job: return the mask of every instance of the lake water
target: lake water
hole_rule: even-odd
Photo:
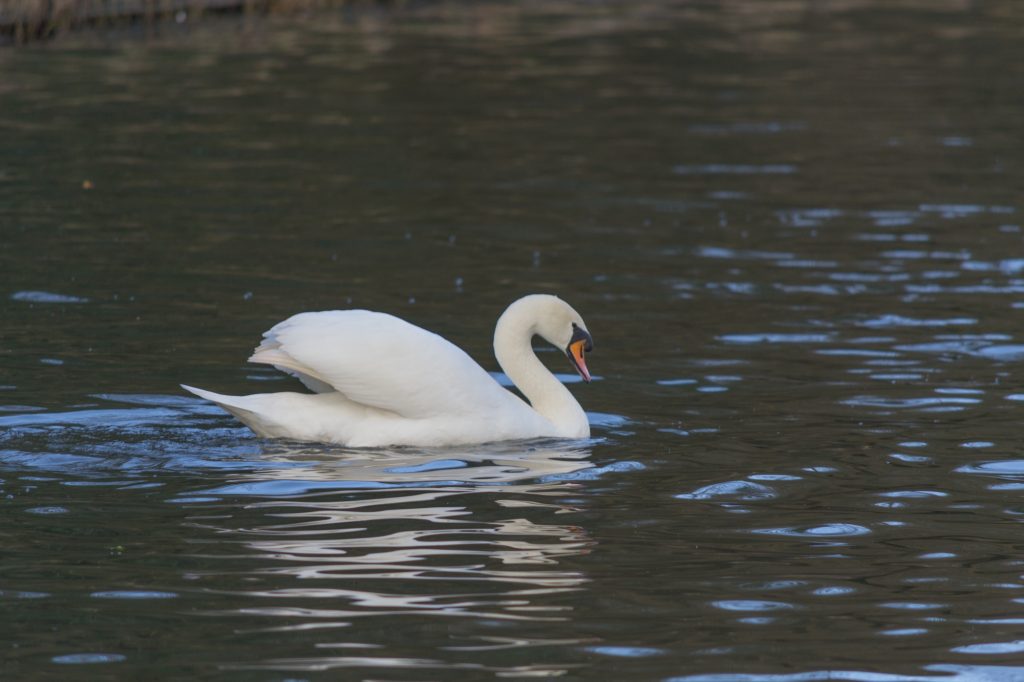
[[[1024,680],[1024,263],[1021,142],[1024,137],[1024,35],[1018,2],[739,0],[725,2],[430,4],[257,20],[222,19],[143,32],[86,33],[0,54],[0,668],[4,680],[459,680],[526,679],[794,682],[829,679],[871,682]],[[593,384],[571,386],[593,421],[593,440],[374,451],[260,440],[219,410],[180,391],[182,381],[231,394],[293,389],[293,380],[244,361],[264,330],[296,311],[359,307],[388,311],[449,337],[494,372],[490,341],[496,315],[521,293],[557,292],[580,310],[594,336]],[[542,356],[558,373],[572,370],[553,352]]]

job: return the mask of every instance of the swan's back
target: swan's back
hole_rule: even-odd
[[[462,350],[442,337],[388,314],[363,310],[341,310],[298,314],[276,325],[264,335],[264,340],[250,360],[270,364],[297,375],[319,393],[333,388],[355,403],[395,414],[408,419],[427,419],[479,413],[488,409],[509,409],[509,399],[525,404],[500,386]]]

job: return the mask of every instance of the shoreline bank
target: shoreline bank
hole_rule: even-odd
[[[73,30],[90,27],[117,27],[192,22],[209,15],[247,14],[258,15],[306,11],[347,4],[344,0],[0,0],[0,45],[18,45],[39,41],[44,41]]]

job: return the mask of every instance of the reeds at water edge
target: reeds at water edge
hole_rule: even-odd
[[[66,31],[82,27],[113,27],[139,24],[153,26],[165,22],[180,23],[198,21],[205,15],[241,13],[255,15],[271,13],[287,13],[355,3],[342,0],[0,0],[0,44],[20,44],[51,38]]]

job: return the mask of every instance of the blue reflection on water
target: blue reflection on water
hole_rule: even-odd
[[[157,599],[172,599],[178,597],[178,593],[170,592],[143,590],[116,590],[112,591],[105,591],[93,592],[90,596],[94,598],[105,599],[123,599],[134,600]]]
[[[854,682],[1021,682],[1024,678],[1024,667],[1016,666],[981,666],[946,664],[935,664],[922,667],[925,671],[936,674],[928,675],[910,675],[851,670],[818,670],[795,673],[741,674],[736,673],[691,675],[668,678],[667,682],[815,682],[825,680],[848,680]]]
[[[126,657],[120,654],[102,653],[80,653],[76,654],[71,654],[55,656],[51,659],[52,662],[60,664],[91,664],[112,663],[125,661]]]
[[[19,291],[10,295],[10,299],[16,301],[32,303],[54,304],[81,303],[89,302],[88,298],[42,291]]]
[[[858,524],[846,523],[836,523],[810,527],[799,528],[795,527],[788,527],[757,529],[750,532],[757,534],[772,535],[813,539],[828,537],[842,537],[862,535],[872,532],[867,528]]]
[[[745,501],[772,499],[777,496],[777,492],[769,486],[744,480],[728,481],[707,485],[688,493],[682,493],[674,496],[679,499],[700,500],[731,499]]]
[[[998,642],[982,643],[962,646],[953,648],[952,651],[959,653],[970,654],[1002,654],[1019,653],[1024,652],[1024,640],[1016,640],[1007,642]]]
[[[762,165],[746,164],[705,164],[703,165],[678,165],[673,168],[673,172],[680,175],[749,175],[766,174],[770,175],[787,174],[797,173],[797,167],[789,164],[766,164]]]
[[[723,600],[712,602],[712,606],[725,610],[732,611],[771,611],[793,609],[793,605],[784,602],[780,602],[759,600]]]
[[[754,333],[750,334],[731,334],[719,336],[718,340],[726,343],[737,344],[758,344],[762,343],[773,344],[791,343],[795,344],[804,343],[826,343],[832,341],[836,335],[829,333]]]
[[[593,646],[584,648],[585,650],[594,653],[611,656],[624,657],[642,657],[653,656],[665,653],[665,651],[661,649],[650,647],[609,646],[608,646]]]
[[[194,398],[166,395],[98,394],[96,400],[126,404],[132,407],[93,407],[76,411],[19,413],[0,418],[0,465],[77,475],[79,480],[64,483],[82,485],[94,482],[119,486],[140,485],[140,480],[92,480],[97,476],[143,474],[155,471],[192,471],[213,470],[232,473],[236,479],[174,500],[180,502],[211,500],[224,495],[288,496],[320,491],[465,486],[502,486],[518,481],[552,482],[595,479],[607,473],[635,471],[644,468],[635,461],[614,462],[597,468],[590,460],[589,441],[518,441],[453,448],[352,449],[324,444],[261,440],[231,421],[218,409]],[[589,417],[595,429],[617,429],[629,423],[624,416],[592,412]],[[34,513],[60,513],[64,509],[42,507],[27,510]]]
[[[957,467],[954,471],[958,473],[978,474],[989,475],[1014,479],[1015,478],[1024,477],[1024,460],[1004,460],[1000,461],[992,461],[968,464]]]
[[[465,462],[460,460],[446,459],[441,459],[414,465],[393,467],[386,470],[389,473],[417,473],[422,472],[458,468],[462,468],[469,465]]]

